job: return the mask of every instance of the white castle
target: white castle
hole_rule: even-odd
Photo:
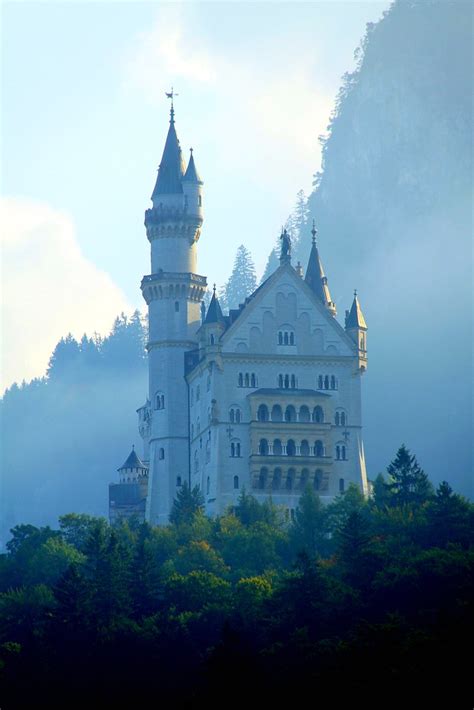
[[[138,410],[140,431],[144,444],[144,463],[134,454],[135,473],[147,475],[146,519],[153,524],[167,524],[173,501],[184,482],[201,489],[208,515],[218,515],[237,502],[243,488],[260,500],[270,497],[292,517],[303,489],[309,484],[328,502],[354,482],[366,495],[367,481],[362,435],[361,377],[367,366],[366,324],[355,293],[350,312],[346,311],[345,329],[339,324],[319,255],[314,226],[312,246],[305,276],[291,265],[291,243],[285,231],[281,237],[280,267],[237,308],[224,316],[214,290],[207,312],[203,302],[208,280],[197,272],[197,249],[203,222],[203,183],[197,172],[192,152],[186,169],[176,131],[172,104],[169,130],[152,197],[152,208],[145,212],[146,233],[151,246],[151,274],[143,277],[141,287],[149,311],[149,400]]]

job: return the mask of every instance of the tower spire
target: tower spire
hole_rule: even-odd
[[[158,172],[157,178],[151,199],[154,200],[161,195],[179,195],[183,193],[181,181],[185,172],[185,167],[180,146],[175,127],[175,116],[173,99],[177,95],[172,88],[171,92],[165,92],[167,98],[171,99],[170,118],[169,127],[164,149]]]
[[[312,236],[312,245],[306,273],[305,280],[318,298],[331,313],[334,317],[336,314],[336,307],[332,300],[327,281],[320,258],[316,240],[317,231],[315,225],[314,219],[311,232]]]

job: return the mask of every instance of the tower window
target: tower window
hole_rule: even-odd
[[[175,312],[179,312],[180,308],[180,306],[179,301],[175,301]]]
[[[198,198],[198,203],[201,208],[202,205],[202,197],[200,194]]]
[[[165,405],[165,398],[163,393],[157,393],[155,397],[155,409],[158,410],[164,409]]]
[[[238,378],[238,385],[239,387],[243,387],[243,374],[241,373],[239,373]]]
[[[176,480],[176,485],[177,487],[181,487],[182,485],[182,481],[181,476],[178,476]]]
[[[236,475],[233,480],[233,485],[234,489],[239,489],[239,477]]]
[[[339,481],[339,491],[341,494],[344,493],[345,489],[345,482],[343,478],[340,478]]]
[[[159,457],[158,455],[159,460],[163,460],[165,457],[164,449],[162,448],[160,448],[159,451]]]
[[[258,408],[257,415],[257,420],[260,421],[264,422],[268,421],[268,408],[265,404],[261,404]]]

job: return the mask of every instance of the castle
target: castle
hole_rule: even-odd
[[[346,311],[345,328],[339,324],[318,250],[314,225],[312,231],[312,246],[305,275],[291,264],[291,243],[286,231],[281,236],[280,267],[237,308],[224,316],[214,289],[208,309],[203,306],[208,280],[197,272],[197,250],[203,222],[203,183],[197,171],[192,150],[186,168],[177,136],[172,102],[169,128],[150,207],[145,213],[146,234],[151,246],[151,274],[142,277],[141,288],[149,312],[149,400],[138,410],[140,434],[144,443],[143,462],[133,450],[120,470],[120,483],[111,485],[109,501],[111,522],[134,512],[154,524],[166,524],[174,498],[184,482],[201,489],[208,515],[220,514],[235,503],[244,488],[259,500],[269,497],[292,517],[303,489],[310,484],[327,502],[354,483],[366,494],[367,482],[362,434],[361,399],[361,376],[367,367],[367,328],[356,293],[350,311]]]

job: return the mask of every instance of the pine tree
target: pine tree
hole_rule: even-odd
[[[439,486],[429,508],[428,517],[431,530],[431,540],[438,546],[445,547],[449,542],[467,545],[474,540],[474,506],[461,496],[454,493],[451,486],[444,480]]]
[[[79,345],[70,332],[66,337],[61,339],[57,344],[49,360],[47,371],[47,375],[50,380],[58,380],[63,379],[74,374],[75,369],[80,357],[80,350]]]
[[[231,309],[238,308],[239,304],[244,303],[246,298],[256,289],[256,280],[255,267],[250,253],[244,245],[240,245],[237,251],[232,272],[226,284],[220,297],[223,298],[223,306]]]
[[[314,558],[322,553],[327,543],[325,526],[326,514],[320,499],[311,486],[308,485],[301,496],[295,512],[295,518],[290,529],[290,539],[295,550],[298,553],[302,551]]]
[[[267,262],[263,275],[261,279],[260,283],[262,283],[268,279],[271,275],[277,269],[279,265],[279,260],[277,251],[274,247],[270,253]]]
[[[403,444],[399,449],[395,458],[388,467],[387,471],[390,477],[390,481],[387,485],[388,489],[393,495],[392,500],[394,505],[399,506],[414,504],[421,504],[427,501],[433,495],[433,488],[426,475],[417,462],[415,455],[411,455],[409,450]]]
[[[184,523],[191,524],[196,513],[203,510],[204,506],[204,500],[198,485],[191,489],[186,481],[181,487],[177,494],[176,498],[174,499],[172,509],[169,516],[169,521],[174,525],[178,526]]]

